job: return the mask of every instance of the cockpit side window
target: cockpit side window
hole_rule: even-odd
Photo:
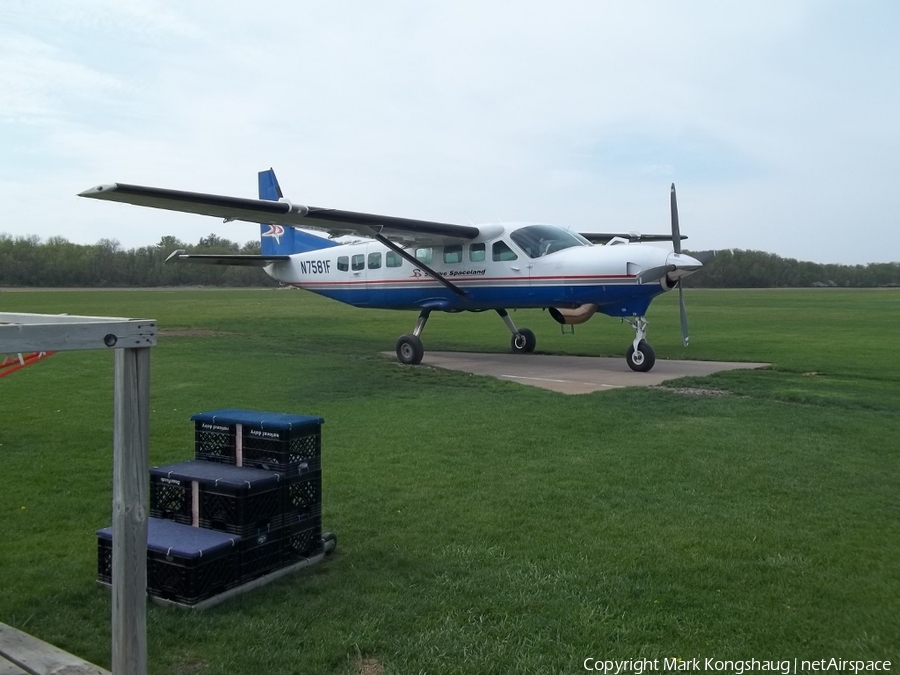
[[[517,255],[504,240],[498,240],[492,244],[492,261],[513,261],[518,259]]]
[[[518,229],[510,234],[511,239],[531,258],[539,258],[570,247],[590,245],[588,241],[579,235],[559,227],[550,225],[532,225]]]

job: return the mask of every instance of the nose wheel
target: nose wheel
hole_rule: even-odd
[[[633,345],[630,346],[626,354],[626,361],[631,369],[638,372],[649,372],[655,363],[655,354],[653,350],[646,341],[641,340],[637,348]]]
[[[624,319],[635,329],[635,339],[626,354],[626,362],[631,369],[638,372],[647,372],[651,370],[655,363],[655,353],[645,339],[648,323],[643,316],[638,316],[632,320]]]

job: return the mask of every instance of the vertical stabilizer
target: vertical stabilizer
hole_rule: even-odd
[[[303,231],[290,226],[271,223],[261,223],[261,255],[287,255],[330,247],[338,245],[324,236],[320,236]],[[258,172],[259,199],[278,201],[284,197],[273,169]]]

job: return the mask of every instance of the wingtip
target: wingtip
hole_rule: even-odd
[[[113,183],[114,184],[104,184],[93,187],[78,193],[78,196],[90,198],[100,198],[103,193],[114,191],[117,187],[117,184]]]

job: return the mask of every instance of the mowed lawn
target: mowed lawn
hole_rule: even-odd
[[[161,334],[152,354],[151,462],[159,464],[192,457],[192,413],[228,406],[323,416],[324,526],[338,536],[337,552],[326,562],[200,614],[148,607],[150,670],[160,673],[578,673],[586,658],[846,659],[900,659],[900,291],[827,290],[688,291],[692,345],[681,347],[675,294],[658,299],[650,310],[649,340],[659,357],[769,362],[773,368],[675,382],[668,388],[626,389],[576,396],[425,367],[404,367],[381,355],[414,326],[415,314],[354,309],[295,290],[0,291],[0,311],[60,312],[156,318]],[[100,665],[109,666],[110,594],[96,587],[96,531],[111,521],[112,354],[70,351],[0,380],[0,542],[0,619]],[[634,334],[626,324],[600,316],[565,336],[545,312],[519,311],[512,318],[535,331],[540,352],[622,356]],[[506,351],[510,334],[495,313],[433,316],[423,336],[426,350]],[[689,388],[727,392],[717,396],[684,393]]]

